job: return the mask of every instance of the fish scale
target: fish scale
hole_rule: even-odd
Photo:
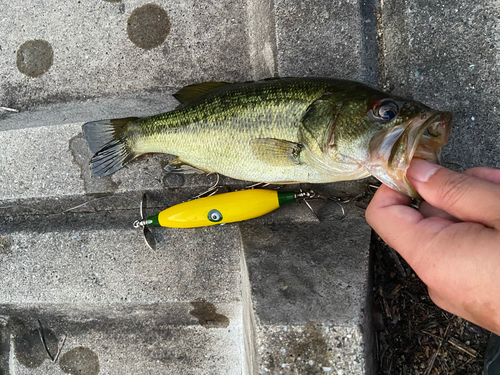
[[[273,84],[269,87],[239,91],[232,90],[224,93],[222,97],[213,95],[200,104],[195,103],[169,113],[151,117],[143,122],[142,130],[134,141],[133,150],[138,154],[150,152],[165,152],[173,154],[192,165],[207,172],[217,172],[237,178],[249,180],[290,179],[303,179],[306,173],[305,168],[296,169],[296,172],[283,170],[284,166],[272,167],[265,165],[256,158],[251,151],[250,140],[256,138],[274,138],[295,142],[299,142],[298,121],[311,102],[322,94],[324,88],[313,85],[300,95],[296,94],[299,84],[290,85],[280,99],[280,85]]]
[[[182,169],[181,165],[189,165],[206,172],[216,172],[233,178],[258,182],[282,183],[297,182],[321,183],[364,178],[371,174],[390,186],[409,195],[417,194],[405,177],[411,158],[417,155],[436,161],[441,147],[448,140],[451,114],[435,111],[420,103],[393,96],[357,82],[323,78],[286,78],[234,84],[211,82],[187,86],[174,95],[181,103],[176,110],[146,118],[131,118],[95,121],[83,125],[84,134],[94,155],[91,161],[92,177],[100,177],[112,174],[138,155],[149,153],[169,153],[179,157],[171,165],[172,169]],[[424,134],[429,125],[441,129],[433,139],[426,139]],[[396,138],[394,134],[406,134]],[[435,124],[446,124],[440,128]]]

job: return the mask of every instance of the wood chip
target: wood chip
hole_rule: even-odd
[[[383,294],[382,288],[380,286],[379,288],[379,295],[381,296],[382,302],[387,319],[388,318],[392,320],[393,318],[388,304]]]
[[[458,349],[462,351],[475,358],[476,356],[477,358],[477,352],[473,349],[469,347],[460,341],[453,337],[448,338],[448,342]]]
[[[400,284],[398,284],[393,290],[391,293],[393,295],[395,295],[404,287]]]
[[[438,338],[440,339],[438,347],[433,354],[428,362],[428,366],[425,372],[424,371],[424,375],[428,375],[431,373],[432,369],[434,366],[435,361],[441,349],[443,342],[447,335],[448,331],[450,327],[450,323],[448,325],[442,337],[443,338]]]
[[[397,269],[403,278],[407,276],[403,266],[402,265],[397,253],[393,248],[389,247],[388,246],[389,252],[395,263],[395,265]]]
[[[435,339],[442,340],[442,337],[440,337],[430,332],[423,330],[421,332],[426,334],[435,338]]]

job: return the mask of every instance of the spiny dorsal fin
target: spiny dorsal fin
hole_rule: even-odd
[[[300,164],[299,155],[304,146],[302,144],[280,139],[270,138],[260,138],[256,139],[252,139],[250,143],[255,156],[262,161],[270,165],[279,166],[287,166]]]
[[[199,97],[221,86],[230,85],[230,83],[224,82],[202,82],[204,83],[199,83],[187,86],[181,89],[173,95],[182,105],[189,101]]]

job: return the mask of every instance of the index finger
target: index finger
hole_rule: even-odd
[[[387,244],[395,249],[411,264],[411,259],[415,258],[420,253],[416,250],[423,238],[428,238],[440,230],[441,226],[436,229],[428,226],[425,221],[421,213],[409,206],[411,202],[411,198],[399,193],[384,185],[382,185],[375,194],[366,211],[365,216],[368,223],[375,231]]]

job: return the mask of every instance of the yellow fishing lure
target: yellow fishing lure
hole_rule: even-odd
[[[191,228],[242,221],[258,217],[266,214],[278,208],[285,203],[296,201],[297,194],[293,192],[279,192],[274,190],[258,189],[252,189],[226,193],[197,199],[175,205],[166,209],[155,215],[147,217],[144,223],[146,225],[180,228]]]
[[[306,199],[315,198],[331,199],[318,195],[312,190],[298,193],[292,192],[279,192],[275,190],[257,189],[252,189],[220,194],[188,201],[168,208],[155,215],[144,218],[143,213],[143,203],[145,196],[141,202],[141,220],[136,220],[133,225],[136,229],[141,227],[147,244],[151,249],[156,250],[156,240],[148,226],[159,226],[177,228],[193,228],[242,221],[262,216],[278,208],[286,203],[292,202],[302,198],[308,206],[312,210]],[[346,214],[343,208],[336,200],[332,199],[341,207],[343,216],[337,219],[341,220]]]

